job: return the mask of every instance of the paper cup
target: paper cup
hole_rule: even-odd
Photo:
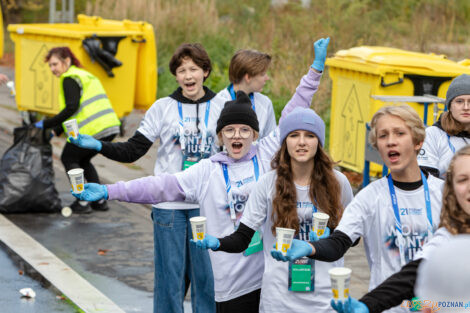
[[[67,131],[69,137],[71,136],[75,138],[76,139],[78,138],[79,130],[78,125],[76,119],[70,119],[72,120],[68,120],[63,123]]]
[[[285,256],[287,251],[290,247],[296,230],[292,229],[276,227],[276,241],[277,239],[276,246],[276,250],[281,251],[284,256]]]
[[[15,96],[16,94],[15,85],[13,81],[8,81],[6,84],[6,85],[10,90],[10,94],[11,96]]]
[[[79,193],[83,192],[84,188],[84,176],[83,174],[84,170],[80,168],[75,168],[77,169],[72,169],[67,172],[69,176],[72,187],[74,193]]]
[[[347,300],[349,295],[349,291],[350,279],[352,270],[348,268],[342,267],[335,267],[328,271],[330,276],[332,288],[333,298],[336,301],[342,301]]]
[[[323,235],[329,219],[329,215],[324,213],[319,212],[315,212],[314,214],[313,212],[313,217],[312,230],[317,233],[318,237],[319,236]]]
[[[196,241],[201,241],[204,239],[206,231],[206,217],[202,216],[196,216],[198,217],[194,217],[190,218],[191,228],[192,226],[193,240]]]

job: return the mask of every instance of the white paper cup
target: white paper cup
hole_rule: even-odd
[[[206,217],[202,216],[196,216],[198,217],[194,217],[190,218],[190,220],[193,236],[193,240],[196,241],[201,241],[204,239],[206,231]]]
[[[69,137],[71,136],[75,138],[76,139],[78,138],[79,130],[78,125],[76,119],[70,119],[72,120],[68,120],[63,123],[67,131]]]
[[[313,217],[312,230],[317,233],[318,237],[319,236],[323,235],[329,219],[329,215],[324,213],[319,212],[315,212],[314,214],[313,212]]]
[[[16,94],[15,85],[13,81],[8,81],[6,84],[6,85],[10,90],[10,94],[11,96],[15,96]]]
[[[74,193],[79,193],[83,192],[84,188],[84,176],[83,174],[84,170],[80,168],[75,168],[77,169],[72,169],[67,172],[69,176],[72,187]]]
[[[332,288],[333,298],[336,301],[343,301],[348,299],[349,293],[350,278],[351,276],[352,270],[348,268],[342,267],[335,267],[328,271],[330,276]]]
[[[276,250],[281,251],[284,256],[285,256],[287,251],[291,246],[295,231],[294,229],[290,229],[286,228],[276,227]]]

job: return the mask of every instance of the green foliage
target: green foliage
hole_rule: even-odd
[[[142,20],[152,23],[155,27],[158,51],[159,78],[158,83],[158,97],[168,96],[177,86],[175,79],[168,69],[168,63],[174,50],[183,42],[201,42],[207,50],[213,63],[213,70],[205,85],[217,92],[228,85],[228,67],[232,54],[237,50],[243,48],[257,49],[271,54],[273,60],[268,73],[271,79],[264,89],[264,93],[272,99],[277,117],[291,96],[300,79],[306,72],[314,57],[312,44],[317,38],[330,36],[329,57],[339,50],[362,45],[381,45],[416,51],[441,53],[458,60],[469,56],[468,21],[470,17],[470,1],[466,0],[312,0],[309,8],[303,8],[298,0],[292,0],[284,6],[272,7],[269,0],[112,0],[75,0],[76,12],[100,16],[104,18]],[[313,106],[325,119],[328,125],[331,90],[331,82],[326,71],[319,89],[314,98]],[[47,5],[41,10],[24,14],[25,22],[47,21]],[[38,0],[15,0],[25,2]]]

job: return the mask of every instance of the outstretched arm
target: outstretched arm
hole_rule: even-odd
[[[106,185],[101,185],[93,183],[86,184],[83,192],[79,194],[73,193],[74,196],[81,200],[90,201],[96,201],[102,199],[117,200],[126,202],[152,204],[163,202],[184,201],[186,196],[175,176],[170,174],[163,174],[156,176],[150,176],[137,179],[126,182],[118,182],[114,184]]]
[[[381,312],[401,304],[405,300],[411,300],[414,296],[414,288],[417,276],[417,271],[420,264],[423,259],[418,259],[407,264],[398,272],[391,276],[374,289],[361,298],[360,301],[366,304],[370,313]]]
[[[91,136],[82,134],[79,134],[77,139],[69,137],[70,142],[82,148],[96,150],[109,159],[120,162],[130,163],[135,161],[144,155],[149,150],[153,143],[137,130],[133,137],[129,138],[127,142],[105,142],[98,140]]]
[[[327,53],[327,49],[329,42],[329,38],[317,40],[314,44],[315,58],[307,74],[303,76],[294,94],[283,110],[281,116],[281,120],[295,108],[300,107],[309,108],[311,104],[312,99],[318,88],[324,67]]]

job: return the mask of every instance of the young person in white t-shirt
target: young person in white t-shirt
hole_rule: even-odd
[[[154,171],[155,175],[166,173],[171,174],[179,172],[203,159],[215,154],[218,149],[216,142],[216,123],[225,101],[204,85],[211,72],[211,61],[203,45],[186,43],[179,46],[174,53],[169,63],[169,68],[179,86],[171,95],[158,99],[147,111],[134,135],[125,142],[103,142],[88,136],[80,134],[77,140],[69,138],[71,142],[81,147],[96,150],[109,159],[121,162],[133,162],[145,155],[155,141],[159,141]],[[183,303],[185,291],[188,287],[188,279],[191,283],[191,300],[194,313],[206,313],[215,312],[214,292],[210,261],[208,253],[202,253],[189,244],[189,239],[192,238],[189,219],[194,216],[199,216],[199,204],[181,201],[152,203],[152,217],[154,229],[155,271],[154,296],[154,313],[183,312]]]
[[[271,100],[266,96],[261,93],[264,86],[269,79],[267,72],[271,62],[271,55],[255,50],[242,49],[236,52],[232,58],[229,67],[229,79],[231,83],[228,87],[221,90],[218,95],[227,101],[234,100],[237,91],[242,91],[249,95],[253,109],[256,113],[258,118],[260,131],[259,136],[260,139],[270,134],[276,127],[276,121],[273,106]]]
[[[323,148],[325,136],[325,125],[319,116],[311,109],[297,108],[279,124],[281,145],[272,162],[273,170],[262,177],[253,190],[237,231],[230,235],[221,239],[208,235],[201,241],[196,242],[197,246],[218,251],[237,253],[246,250],[255,231],[261,230],[263,234],[263,247],[265,264],[261,292],[260,312],[334,312],[330,305],[331,287],[328,270],[334,267],[343,265],[343,259],[331,263],[318,261],[306,258],[297,264],[278,262],[270,256],[276,240],[276,227],[296,229],[295,238],[305,241],[313,241],[317,239],[312,231],[312,214],[318,211],[329,214],[328,229],[320,238],[327,237],[329,233],[329,228],[334,229],[338,224],[344,208],[353,198],[351,187],[346,177],[332,168],[334,164]],[[302,279],[296,279],[292,273],[301,270],[308,273]]]
[[[420,171],[417,160],[417,155],[421,148],[425,135],[424,125],[416,112],[408,105],[383,107],[374,114],[371,122],[370,143],[377,148],[385,164],[390,170],[390,174],[370,184],[358,193],[347,207],[337,228],[328,238],[311,243],[295,240],[287,253],[287,260],[293,260],[307,256],[318,260],[332,262],[341,258],[353,242],[363,237],[371,274],[369,289],[374,288],[392,274],[396,272],[404,265],[413,260],[422,247],[432,236],[439,223],[439,217],[441,206],[443,181],[433,176]],[[395,312],[403,311],[403,308],[393,308]]]
[[[335,304],[335,308],[338,312],[357,313],[378,313],[401,304],[406,300],[412,300],[417,294],[415,289],[418,269],[422,267],[423,260],[428,260],[442,250],[455,235],[463,234],[470,235],[470,144],[456,152],[449,165],[444,186],[441,216],[439,228],[430,241],[423,246],[423,250],[417,255],[416,260],[412,261],[406,265],[397,273],[391,276],[377,287],[359,300],[351,298],[344,302]],[[468,290],[456,288],[455,281],[447,278],[438,282],[441,286],[428,286],[436,290],[440,289],[440,301],[448,300],[445,294],[455,296],[468,296]],[[465,269],[455,269],[463,271],[457,279],[465,279],[470,271],[466,264]],[[448,261],[440,269],[443,275],[448,267]],[[431,275],[436,276],[438,271],[434,271]],[[432,300],[427,297],[420,300]],[[426,286],[421,286],[422,290]],[[464,301],[469,299],[460,299]]]
[[[446,104],[448,111],[443,113],[435,124],[426,129],[426,138],[422,148],[418,156],[418,162],[421,167],[436,176],[444,178],[447,168],[452,157],[460,148],[470,143],[470,75],[462,74],[454,79],[449,86],[446,96]]]
[[[227,236],[237,228],[253,185],[262,175],[270,170],[272,157],[279,147],[279,133],[278,128],[268,136],[253,144],[258,136],[259,126],[256,114],[252,109],[249,97],[244,92],[238,91],[236,100],[227,102],[217,121],[216,131],[219,142],[223,143],[227,151],[219,153],[194,165],[182,172],[174,174],[163,174],[110,185],[85,184],[85,190],[80,194],[73,194],[80,199],[105,199],[139,203],[154,203],[178,201],[186,201],[200,204],[201,215],[207,217],[207,231],[219,237]],[[264,266],[263,253],[243,254],[214,253],[210,253],[214,279],[216,309],[218,313],[258,312],[260,295],[261,282]],[[315,42],[315,60],[308,74],[304,76],[293,97],[282,111],[281,122],[295,107],[308,107],[318,87],[321,74],[318,69],[324,63],[329,40],[321,39]]]

